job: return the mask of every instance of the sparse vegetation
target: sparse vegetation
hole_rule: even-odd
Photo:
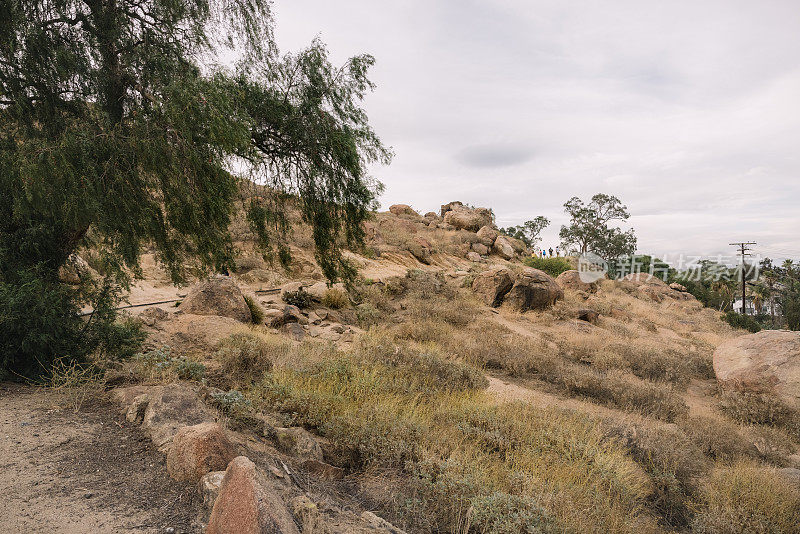
[[[202,363],[190,360],[183,356],[172,356],[170,346],[164,346],[146,352],[136,354],[132,359],[136,374],[141,378],[147,380],[157,379],[165,381],[177,379],[190,380],[200,380],[205,376],[206,368]]]

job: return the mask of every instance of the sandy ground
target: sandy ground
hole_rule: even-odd
[[[0,383],[0,496],[0,531],[19,534],[36,533],[165,533],[170,527],[177,533],[202,532],[197,517],[201,506],[196,489],[191,485],[178,483],[167,477],[163,457],[140,431],[126,422],[106,400],[93,400],[76,412],[63,397],[34,388]]]

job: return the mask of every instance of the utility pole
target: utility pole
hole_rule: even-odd
[[[739,247],[741,256],[741,270],[742,296],[742,315],[746,315],[746,293],[745,260],[745,256],[751,256],[751,254],[747,253],[750,249],[747,245],[755,245],[757,242],[738,242],[736,243],[731,243],[728,245]]]

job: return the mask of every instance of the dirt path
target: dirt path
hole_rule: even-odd
[[[170,480],[166,473],[163,456],[137,428],[129,426],[105,400],[94,401],[77,413],[72,409],[57,406],[64,399],[34,388],[0,384],[0,522],[2,532],[86,534],[91,533],[165,533],[170,527],[177,533],[192,533],[202,531],[197,519],[201,505],[195,487]]]

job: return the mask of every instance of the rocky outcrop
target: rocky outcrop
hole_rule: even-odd
[[[420,262],[427,265],[430,264],[431,260],[432,247],[430,242],[424,238],[417,235],[406,244],[406,249]]]
[[[236,455],[235,445],[229,440],[221,426],[217,423],[208,422],[181,428],[174,437],[167,453],[166,462],[167,471],[172,478],[179,481],[199,482],[202,477],[211,471],[224,470],[228,464]]]
[[[456,207],[446,212],[443,217],[444,223],[452,226],[457,229],[461,229],[476,232],[482,227],[491,224],[492,220],[491,212],[485,208],[468,208],[461,206]]]
[[[499,267],[497,268],[489,269],[478,274],[473,281],[472,288],[486,305],[497,307],[502,303],[504,297],[514,285],[514,277],[512,271],[507,268]]]
[[[441,205],[440,212],[440,217],[443,219],[446,213],[457,208],[463,208],[464,206],[462,202],[458,201],[453,201],[446,204]]]
[[[291,514],[275,490],[258,470],[253,462],[244,456],[240,456],[231,461],[227,468],[206,529],[206,534],[300,534]]]
[[[490,251],[489,247],[484,244],[480,242],[475,242],[477,243],[472,243],[471,248],[472,250],[480,255],[487,255]]]
[[[476,252],[472,251],[466,253],[466,259],[472,262],[480,262],[482,259],[480,254]]]
[[[228,317],[246,323],[250,323],[252,318],[250,310],[241,291],[229,277],[215,277],[202,282],[192,287],[180,305],[180,309],[186,313],[198,315],[210,315]]]
[[[544,309],[550,306],[563,297],[563,292],[554,279],[541,270],[525,267],[517,276],[512,287],[504,299],[504,303],[513,309],[522,312],[533,309]]]
[[[800,409],[800,333],[785,331],[762,331],[754,334],[746,335],[725,342],[718,346],[713,355],[713,366],[716,377],[722,385],[746,391],[771,393],[787,405],[795,409]]]
[[[495,241],[492,248],[493,252],[495,253],[504,259],[509,260],[513,259],[515,255],[515,250],[510,238],[506,236],[498,236]]]
[[[581,291],[588,293],[595,293],[599,287],[599,281],[589,283],[583,282],[580,278],[580,273],[576,270],[568,270],[563,272],[555,279],[557,284],[564,290]]]
[[[397,215],[402,215],[419,217],[419,213],[418,213],[412,208],[408,205],[402,204],[397,204],[390,206],[389,210],[392,214]]]
[[[498,231],[491,226],[486,225],[477,230],[477,236],[480,243],[489,248],[493,246],[495,241],[499,235]]]
[[[147,394],[148,400],[141,423],[156,446],[162,448],[168,444],[182,427],[208,422],[213,422],[215,418],[213,413],[199,400],[195,391],[187,385],[179,383],[175,383],[164,386],[153,387]]]

